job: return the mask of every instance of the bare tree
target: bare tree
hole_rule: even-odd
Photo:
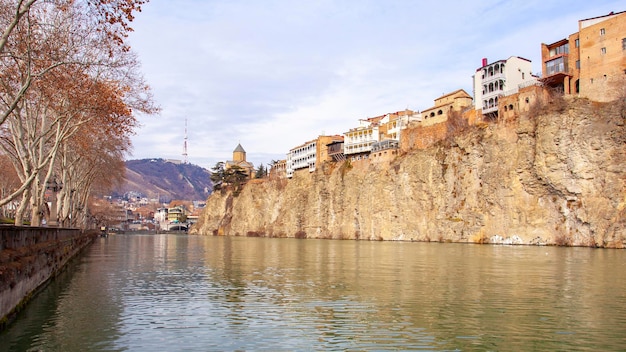
[[[45,78],[46,74],[57,67],[67,64],[63,55],[58,56],[40,56],[36,50],[29,51],[27,56],[19,55],[15,50],[25,45],[29,46],[34,42],[24,41],[23,35],[15,35],[21,31],[27,31],[35,33],[42,28],[37,25],[43,23],[34,20],[43,13],[59,15],[79,7],[93,19],[91,28],[107,37],[110,46],[106,46],[111,52],[114,45],[125,51],[130,50],[124,42],[131,30],[130,23],[134,18],[134,12],[141,11],[141,7],[149,0],[57,0],[53,1],[37,0],[0,0],[0,29],[2,33],[0,39],[0,58],[3,72],[9,74],[1,76],[2,88],[0,94],[2,106],[0,110],[0,125],[2,125],[34,82]],[[52,28],[57,24],[53,21],[44,24]],[[39,66],[31,65],[34,59],[38,60]],[[51,41],[53,38],[42,38]]]
[[[120,45],[119,29],[113,28],[109,31],[102,31],[98,21],[94,22],[88,15],[90,11],[83,5],[70,2],[65,9],[50,12],[48,8],[31,8],[22,26],[18,25],[13,31],[13,41],[5,46],[5,52],[12,63],[3,73],[2,79],[5,102],[10,101],[16,102],[5,117],[5,124],[0,132],[0,145],[11,158],[22,183],[21,187],[12,194],[0,200],[0,206],[20,195],[22,199],[16,215],[16,224],[20,224],[25,210],[30,204],[32,224],[38,225],[45,197],[46,183],[57,175],[68,178],[68,171],[63,163],[56,163],[61,148],[84,126],[88,124],[99,127],[101,136],[129,136],[137,124],[132,111],[155,112],[149,90],[139,75],[137,60],[127,47]],[[15,97],[10,95],[23,79],[29,80],[28,90]],[[60,212],[65,198],[71,201],[73,194],[68,198],[66,192],[57,195]],[[33,73],[45,70],[46,80],[32,80]],[[113,27],[121,25],[113,20]],[[112,1],[99,1],[103,5]],[[123,3],[137,3],[129,0]]]

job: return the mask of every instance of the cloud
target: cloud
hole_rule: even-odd
[[[438,96],[462,88],[472,95],[472,76],[484,56],[493,61],[519,55],[532,60],[534,72],[540,72],[540,43],[555,41],[577,31],[577,20],[620,10],[618,1],[484,1],[476,2],[444,0],[428,4],[419,1],[397,0],[290,1],[284,0],[252,1],[151,0],[137,16],[130,42],[142,62],[146,79],[153,88],[157,102],[163,108],[160,116],[140,116],[141,127],[133,139],[134,151],[132,158],[160,157],[182,159],[186,119],[189,162],[205,167],[231,158],[233,150],[239,142],[247,151],[248,160],[256,165],[284,158],[287,150],[323,134],[340,134],[357,125],[359,119],[405,109],[422,110],[430,107]]]

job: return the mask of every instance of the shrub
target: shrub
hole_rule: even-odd
[[[561,234],[563,233],[556,235],[554,239],[554,244],[558,246],[570,246],[572,245],[571,240],[571,238],[565,234]]]

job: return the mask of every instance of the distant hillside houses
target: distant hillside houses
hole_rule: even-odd
[[[552,44],[541,44],[542,64],[542,75],[533,74],[531,61],[518,56],[511,56],[507,59],[490,62],[485,58],[472,76],[473,97],[461,89],[436,98],[433,106],[421,111],[404,110],[358,120],[358,124],[341,135],[323,135],[290,149],[285,160],[274,162],[269,177],[293,177],[296,172],[303,170],[314,172],[324,162],[378,163],[389,162],[400,153],[428,146],[446,137],[450,117],[455,117],[455,123],[470,125],[489,120],[514,118],[522,112],[528,112],[533,105],[548,98],[552,94],[575,95],[595,101],[606,102],[626,96],[626,11],[577,21],[579,31]]]

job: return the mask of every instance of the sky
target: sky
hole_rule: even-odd
[[[541,43],[553,43],[578,31],[578,20],[626,10],[624,1],[584,0],[467,0],[175,0],[150,0],[136,16],[129,42],[140,61],[142,74],[152,89],[156,103],[162,110],[156,115],[138,115],[140,125],[132,139],[133,151],[126,159],[159,158],[185,160],[185,143],[188,162],[209,169],[218,162],[231,160],[233,151],[239,143],[246,151],[247,160],[257,167],[286,157],[289,150],[321,135],[340,135],[359,125],[359,120],[407,109],[421,111],[430,108],[439,96],[461,89],[473,96],[472,76],[486,58],[491,62],[517,56],[532,60],[533,73],[541,73]]]

